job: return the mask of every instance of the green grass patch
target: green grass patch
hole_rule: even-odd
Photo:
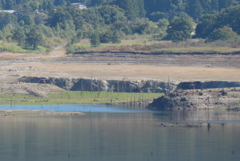
[[[150,54],[163,53],[167,54],[178,53],[184,53],[188,54],[195,53],[205,53],[209,54],[214,53],[235,53],[240,52],[240,50],[239,46],[240,40],[233,42],[223,41],[211,43],[208,44],[203,41],[205,40],[194,40],[196,39],[179,42],[163,41],[159,41],[155,39],[153,39],[151,35],[131,35],[120,41],[122,42],[118,44],[108,43],[102,43],[99,47],[93,48],[92,49],[89,40],[83,40],[79,43],[73,45],[70,49],[73,49],[68,53],[87,52],[122,52],[141,53]]]
[[[32,47],[21,46],[17,46],[17,44],[15,43],[11,43],[1,42],[0,40],[1,43],[0,48],[0,52],[4,52],[19,53],[45,53],[50,51],[49,49],[45,47],[39,46],[38,47],[36,50],[33,50]]]
[[[100,104],[113,103],[134,102],[139,102],[150,101],[163,95],[162,93],[128,93],[106,92],[99,92],[77,91],[67,91],[67,92],[59,94],[49,94],[48,97],[44,98],[40,97],[35,97],[30,95],[12,94],[0,94],[0,104],[5,105],[40,105],[65,104]]]
[[[90,42],[90,40],[88,39],[81,40],[79,43],[71,45],[72,46],[67,47],[67,51],[68,53],[72,53],[86,51],[106,51],[110,49],[108,48],[115,47],[131,46],[140,45],[150,45],[158,42],[160,41],[154,40],[152,39],[152,35],[129,35],[131,36],[127,36],[123,39],[121,39],[121,43],[100,43],[102,44],[98,47],[92,48]]]

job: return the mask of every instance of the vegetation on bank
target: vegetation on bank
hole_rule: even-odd
[[[0,41],[1,45],[0,46],[0,52],[4,52],[19,53],[45,53],[50,52],[50,49],[45,47],[40,46],[34,50],[32,48],[25,46],[17,46],[16,43],[6,43],[2,41]]]
[[[0,94],[0,104],[5,105],[41,105],[50,104],[48,105],[55,104],[107,104],[124,103],[128,103],[130,102],[143,104],[144,103],[148,103],[148,101],[152,101],[155,98],[157,98],[163,95],[162,93],[128,93],[106,92],[97,92],[77,91],[67,91],[67,92],[59,94],[49,94],[46,98],[40,97],[36,97],[31,95],[13,94]]]
[[[43,53],[41,46],[49,50],[59,45],[68,43],[68,52],[71,53],[85,51],[87,47],[83,47],[82,40],[89,39],[89,46],[92,50],[100,48],[109,44],[112,46],[120,46],[127,36],[141,35],[142,36],[150,36],[152,41],[158,41],[160,44],[165,41],[178,42],[183,42],[192,39],[208,44],[219,40],[224,41],[239,39],[240,29],[239,15],[240,13],[240,0],[168,0],[96,0],[4,0],[0,0],[0,40],[9,44],[7,48],[0,44],[1,51],[20,52],[33,52],[33,50],[39,50]],[[86,9],[80,9],[77,3],[81,3]],[[154,50],[149,52],[157,52],[162,50],[155,51],[155,48],[150,46]],[[146,43],[140,44],[145,48]]]
[[[218,54],[232,54],[240,52],[240,38],[232,40],[227,40],[223,41],[221,40],[209,43],[205,43],[205,40],[201,39],[195,40],[188,40],[179,42],[163,41],[160,42],[156,40],[152,39],[148,36],[142,36],[136,35],[130,39],[125,39],[120,42],[122,43],[117,44],[105,43],[96,48],[91,48],[90,42],[86,39],[81,41],[81,43],[76,44],[70,47],[67,47],[67,53],[83,54],[95,52],[104,52],[121,53],[125,53],[148,54],[175,54],[173,53],[180,54],[180,53],[187,54],[210,54],[214,53]]]

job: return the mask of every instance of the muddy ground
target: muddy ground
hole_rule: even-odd
[[[91,78],[96,79],[119,80],[153,80],[177,82],[192,81],[239,81],[240,77],[240,54],[228,55],[211,54],[195,55],[179,55],[175,54],[161,55],[147,55],[141,54],[117,53],[96,53],[86,54],[66,55],[63,49],[59,49],[47,54],[24,54],[0,53],[0,88],[0,92],[10,91],[11,88],[17,89],[20,84],[18,84],[18,79],[23,76],[61,77],[76,78]],[[36,85],[27,85],[28,89],[37,88]],[[56,89],[49,88],[42,89],[42,91],[51,90],[55,91]]]

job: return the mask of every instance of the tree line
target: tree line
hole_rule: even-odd
[[[20,46],[26,45],[36,49],[39,45],[51,48],[57,42],[66,41],[73,44],[84,38],[90,38],[93,46],[97,46],[101,43],[119,43],[121,38],[126,35],[139,34],[149,34],[158,39],[163,39],[176,41],[180,41],[192,38],[198,38],[205,39],[207,43],[219,39],[223,40],[236,37],[240,34],[240,8],[239,6],[240,0],[0,0],[0,9],[5,10],[14,10],[14,13],[0,12],[0,39],[6,41],[15,41]],[[70,4],[80,2],[86,4],[87,9],[81,10],[77,7]]]

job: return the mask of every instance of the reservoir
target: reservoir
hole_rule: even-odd
[[[0,160],[9,161],[108,161],[201,161],[205,160],[214,161],[240,161],[240,112],[216,111],[151,111],[141,107],[130,107],[95,105],[14,105],[0,105],[0,109],[15,109],[38,110],[68,111],[81,112],[87,113],[83,115],[49,116],[40,116],[36,117],[28,116],[0,116]],[[187,124],[194,124],[198,126],[182,126]]]

